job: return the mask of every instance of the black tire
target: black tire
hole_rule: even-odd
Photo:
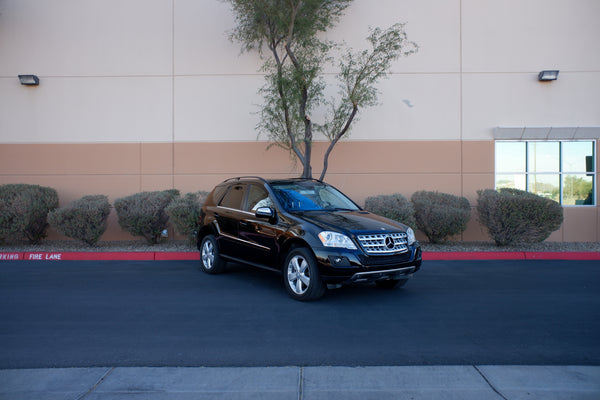
[[[383,280],[377,281],[375,282],[377,286],[378,287],[384,289],[390,289],[399,288],[405,285],[408,281],[408,279],[391,279],[387,280]]]
[[[326,290],[326,287],[320,278],[317,262],[311,250],[304,247],[291,248],[286,258],[283,267],[283,277],[284,285],[290,296],[296,300],[303,301],[310,301],[315,300],[323,296]]]
[[[210,274],[217,274],[223,272],[226,263],[220,256],[217,243],[213,235],[206,235],[203,239],[199,248],[200,254],[200,269],[204,272]]]

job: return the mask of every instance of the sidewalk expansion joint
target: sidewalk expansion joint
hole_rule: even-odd
[[[299,377],[298,396],[298,400],[303,400],[303,385],[304,381],[303,372],[304,367],[301,366],[299,369]]]
[[[480,375],[483,378],[490,388],[504,400],[508,400],[508,398],[506,397],[495,387],[494,386],[485,375],[477,366],[473,365],[473,367]]]
[[[91,387],[88,391],[79,396],[76,400],[82,400],[85,398],[91,393],[116,369],[116,367],[112,367]]]

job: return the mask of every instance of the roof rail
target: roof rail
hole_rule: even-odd
[[[242,179],[257,179],[263,181],[264,183],[268,183],[267,180],[261,177],[257,176],[241,176],[239,177],[235,177],[227,179],[223,182],[236,181],[236,180],[238,181]]]
[[[261,181],[267,184],[270,182],[264,178],[257,176],[241,176],[239,177],[235,177],[227,179],[222,183],[233,181],[239,181],[242,179],[256,179]],[[285,178],[281,180],[288,180],[286,179],[293,180],[311,180],[323,183],[325,183],[325,182],[318,179],[310,178]]]

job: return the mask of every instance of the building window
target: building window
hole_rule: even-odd
[[[595,205],[595,167],[596,163],[595,148],[595,141],[496,141],[496,179],[495,183],[496,189],[503,188],[515,188],[528,191],[556,201],[565,206],[584,205]]]

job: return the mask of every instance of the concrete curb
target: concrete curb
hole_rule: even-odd
[[[24,260],[47,261],[86,261],[157,261],[180,260],[199,260],[199,252],[0,252],[0,261],[15,261]],[[600,252],[493,252],[478,251],[474,252],[423,252],[423,260],[427,261],[446,260],[600,260]]]
[[[305,367],[294,367],[213,368],[203,367],[188,368],[116,367],[0,370],[0,399],[37,400],[55,399],[102,400],[142,398],[146,400],[163,399],[223,399],[326,400],[412,399],[444,400],[451,399],[471,400],[556,399],[598,399],[600,395],[600,366],[482,366],[466,365],[460,366]]]

